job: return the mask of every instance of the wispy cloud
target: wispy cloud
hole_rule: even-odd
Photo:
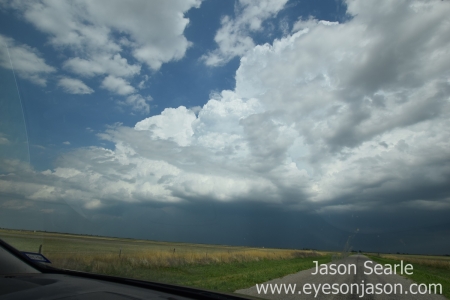
[[[89,87],[79,79],[72,78],[66,77],[64,77],[59,80],[58,85],[62,88],[68,93],[75,94],[90,94],[94,92],[94,90]]]
[[[221,21],[221,26],[217,32],[214,39],[218,46],[218,48],[211,52],[202,56],[202,60],[209,66],[221,66],[237,56],[242,56],[252,49],[255,45],[250,35],[253,32],[261,31],[263,28],[262,23],[267,19],[275,16],[286,4],[287,0],[264,0],[256,1],[240,0],[237,5],[235,18],[228,16],[223,17]]]
[[[7,69],[14,69],[14,72],[19,76],[41,86],[46,86],[48,75],[56,71],[53,67],[48,65],[37,50],[26,45],[17,43],[14,39],[0,34],[0,66]]]

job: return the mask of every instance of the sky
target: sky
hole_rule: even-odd
[[[42,1],[0,0],[0,227],[91,234],[172,241],[272,247],[309,248],[341,251],[348,242],[355,251],[450,254],[450,37],[450,1],[282,0],[214,0],[128,1],[110,0]]]

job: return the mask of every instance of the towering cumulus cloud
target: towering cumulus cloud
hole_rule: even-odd
[[[108,129],[98,136],[114,144],[113,149],[95,147],[78,149],[59,158],[57,168],[40,173],[22,168],[24,182],[14,182],[6,176],[1,178],[2,189],[34,200],[75,201],[85,209],[100,208],[118,202],[157,202],[174,203],[190,201],[250,202],[274,205],[282,204],[293,209],[314,210],[320,213],[355,210],[406,208],[424,210],[449,209],[450,139],[450,42],[448,38],[450,5],[439,1],[352,1],[347,2],[349,20],[342,24],[312,19],[297,21],[289,35],[270,44],[251,46],[242,58],[236,74],[236,88],[215,94],[198,112],[185,107],[167,108],[160,114],[142,120],[133,127],[119,125]],[[153,46],[142,44],[134,49],[136,57],[153,68],[183,52],[188,44],[174,39],[183,45],[178,52],[165,53],[158,60],[146,58]],[[227,20],[222,21],[224,28],[236,28],[243,22]],[[119,24],[139,41],[146,40],[132,28]],[[82,72],[81,64],[68,61],[66,67],[76,72]],[[129,94],[133,91],[123,84],[115,84],[118,93]],[[227,60],[229,51],[220,45],[221,50],[212,54]],[[103,83],[105,89],[119,74],[111,73]],[[54,43],[70,43],[56,33]],[[87,57],[100,63],[97,50]],[[258,19],[246,26],[258,28]],[[213,63],[210,55],[207,61]]]

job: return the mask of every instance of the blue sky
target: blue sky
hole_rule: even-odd
[[[0,226],[22,228],[63,228],[68,231],[162,239],[258,245],[266,243],[256,227],[271,228],[270,244],[300,246],[295,243],[281,242],[276,231],[292,227],[305,229],[304,239],[309,246],[337,248],[352,234],[366,235],[359,243],[371,248],[368,235],[383,233],[388,240],[409,251],[430,252],[413,241],[407,247],[395,232],[404,231],[407,237],[418,227],[444,231],[450,227],[445,217],[450,208],[449,174],[450,168],[449,138],[450,42],[444,38],[450,27],[444,16],[450,9],[448,2],[397,1],[302,1],[286,0],[248,1],[181,0],[177,1],[136,1],[130,4],[120,1],[6,1],[0,1],[0,76],[2,84],[0,142],[2,157],[0,185],[1,205],[15,221],[5,218]],[[188,235],[179,226],[212,224],[219,236],[198,230]],[[136,222],[158,224],[153,237],[136,228]],[[93,222],[90,228],[71,226],[61,223],[65,218]],[[31,223],[29,214],[51,223]],[[450,245],[438,239],[436,243],[447,250]],[[243,233],[237,237],[232,235],[240,229]],[[227,229],[230,222],[237,228]],[[119,230],[113,220],[122,224]],[[161,223],[160,215],[168,217]]]
[[[143,64],[138,75],[132,78],[131,83],[135,86],[148,77],[145,87],[139,90],[139,94],[145,97],[151,96],[152,101],[148,102],[149,111],[134,111],[128,107],[118,106],[116,102],[123,101],[122,96],[100,89],[101,76],[86,77],[73,75],[62,67],[69,57],[77,57],[74,49],[56,48],[49,45],[49,35],[41,31],[20,16],[20,12],[4,8],[0,27],[3,35],[14,38],[16,42],[36,49],[43,60],[55,70],[48,79],[45,87],[37,86],[30,81],[17,76],[23,99],[24,109],[29,123],[31,156],[34,166],[43,169],[50,167],[51,157],[44,159],[38,156],[43,152],[31,145],[49,147],[57,152],[80,146],[89,146],[100,142],[94,135],[79,129],[88,127],[95,131],[101,131],[108,125],[120,122],[127,126],[132,126],[146,116],[159,115],[165,108],[183,106],[189,107],[202,106],[209,100],[210,93],[235,89],[235,73],[239,65],[240,56],[233,57],[228,63],[215,67],[208,66],[201,61],[201,57],[216,48],[214,37],[221,24],[221,19],[226,16],[235,17],[235,8],[240,9],[237,1],[205,1],[199,7],[188,10],[184,16],[190,21],[183,34],[192,44],[181,59],[165,63],[157,70],[152,70]],[[333,21],[345,20],[345,3],[334,1],[291,1],[264,22],[263,29],[258,32],[248,32],[257,44],[271,43],[274,39],[283,37],[286,33],[298,19],[312,17]],[[67,76],[82,81],[94,91],[89,94],[71,94],[58,87],[58,76]],[[136,63],[130,52],[124,49],[119,53],[131,62]],[[111,39],[118,39],[120,35],[112,33]],[[60,146],[68,140],[70,145]]]

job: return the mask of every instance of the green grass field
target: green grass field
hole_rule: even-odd
[[[379,256],[375,255],[367,255],[373,260],[381,264],[398,264],[400,260],[413,265],[413,275],[403,275],[418,283],[423,283],[427,284],[438,283],[442,284],[442,294],[448,299],[450,299],[450,258],[445,256],[436,256],[414,255],[383,255]]]
[[[301,250],[237,247],[229,246],[163,242],[129,239],[77,235],[0,229],[0,238],[22,251],[37,252],[42,244],[42,253],[52,261],[52,265],[60,268],[161,282],[228,292],[247,287],[313,267],[314,260],[324,263],[331,261],[331,255],[314,251],[305,251]]]

